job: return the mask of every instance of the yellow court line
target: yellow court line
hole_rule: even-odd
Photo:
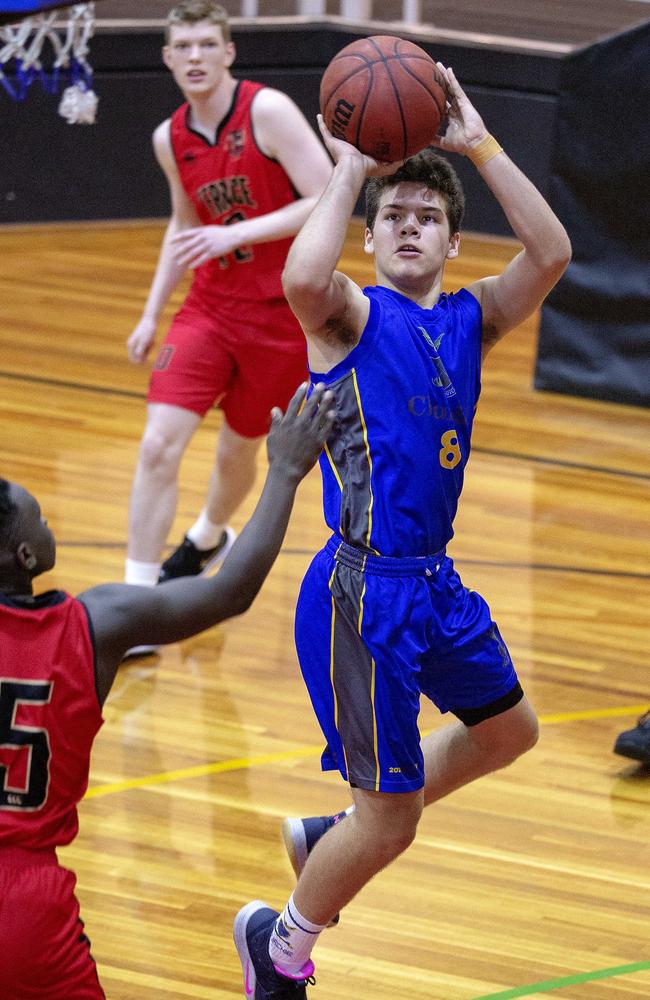
[[[292,750],[266,754],[248,758],[233,759],[164,772],[92,787],[87,790],[85,798],[94,798],[131,789],[213,774],[246,769],[257,766],[315,755],[322,753],[322,747],[310,746]]]
[[[248,769],[269,764],[318,755],[322,753],[322,746],[310,746],[244,758],[238,758],[148,775],[107,784],[93,786],[87,790],[85,798],[95,798],[124,791],[219,773]],[[552,724],[600,718],[609,718],[638,715],[648,710],[648,703],[642,705],[622,706],[617,708],[550,714],[540,716],[540,724]]]
[[[547,724],[576,721],[591,719],[622,717],[630,715],[640,715],[647,711],[650,706],[650,702],[640,705],[626,706],[615,708],[587,710],[578,712],[558,713],[540,716],[540,722]]]

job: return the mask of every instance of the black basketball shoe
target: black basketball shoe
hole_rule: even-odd
[[[186,536],[180,546],[162,564],[158,580],[159,584],[176,578],[190,576],[205,575],[222,563],[236,539],[236,532],[228,526],[224,530],[216,546],[206,550],[197,548],[191,540]]]
[[[638,719],[636,727],[630,730],[622,732],[617,738],[614,748],[615,753],[641,762],[646,765],[650,766],[650,710]]]

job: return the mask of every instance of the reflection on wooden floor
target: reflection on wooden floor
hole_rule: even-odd
[[[543,724],[539,747],[509,770],[468,787],[426,812],[414,847],[349,905],[338,928],[324,933],[316,953],[318,977],[313,1000],[462,1000],[530,995],[536,983],[564,1000],[629,1000],[650,996],[650,776],[610,753],[615,736],[650,703],[648,644],[649,575],[650,415],[645,411],[530,391],[535,325],[532,321],[505,340],[488,361],[463,502],[451,551],[467,584],[487,595]],[[299,676],[292,640],[292,615],[298,584],[312,554],[325,538],[317,471],[303,484],[283,551],[255,606],[243,618],[121,670],[94,751],[91,790],[81,809],[81,835],[62,855],[78,873],[82,909],[108,996],[114,1000],[226,999],[243,995],[231,934],[232,917],[242,903],[259,896],[276,906],[283,904],[293,884],[278,832],[284,814],[308,815],[338,809],[350,801],[340,778],[319,773],[320,736]],[[124,343],[144,301],[161,233],[159,224],[0,230],[0,474],[23,483],[39,497],[59,539],[59,566],[43,584],[78,590],[122,575],[128,494],[143,418],[147,373],[125,361]],[[184,461],[175,542],[199,509],[210,466],[218,415],[210,415]],[[466,238],[459,261],[447,274],[450,288],[501,268],[514,246]],[[358,281],[372,280],[354,228],[342,265]],[[423,729],[447,723],[425,706]],[[235,520],[239,527],[252,509],[252,498]]]

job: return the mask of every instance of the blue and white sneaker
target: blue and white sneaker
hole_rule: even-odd
[[[244,905],[235,918],[233,932],[235,945],[241,962],[244,979],[244,996],[249,1000],[307,1000],[306,988],[308,984],[313,985],[315,981],[313,977],[314,966],[310,959],[301,969],[298,978],[293,979],[280,972],[273,963],[269,953],[269,940],[279,914],[261,901],[256,900]]]
[[[342,812],[329,816],[302,818],[287,817],[284,821],[282,827],[282,833],[287,853],[295,874],[299,878],[311,850],[326,831],[346,817],[346,813]],[[337,914],[332,919],[328,926],[335,926],[339,921],[341,915]]]

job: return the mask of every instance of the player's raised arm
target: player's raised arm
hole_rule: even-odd
[[[97,660],[98,693],[103,701],[109,691],[117,668],[127,648],[144,643],[170,643],[192,636],[227,618],[246,611],[262,585],[281,547],[299,482],[314,464],[331,430],[334,414],[330,407],[332,396],[322,385],[316,386],[306,403],[307,384],[303,384],[294,395],[284,416],[278,408],[274,410],[268,441],[269,468],[265,484],[257,507],[216,576],[178,578],[153,588],[114,584],[95,587],[79,595],[92,621]]]
[[[479,300],[482,306],[484,351],[526,318],[538,307],[566,269],[571,255],[571,245],[565,229],[541,194],[489,134],[480,116],[459,84],[451,68],[446,68],[439,63],[439,69],[446,75],[451,99],[448,125],[444,136],[435,138],[434,144],[445,150],[461,153],[469,157],[502,207],[515,235],[523,244],[524,248],[505,269],[501,275],[477,281],[468,288]]]
[[[379,164],[345,141],[332,137],[319,114],[319,125],[325,144],[336,165],[326,189],[293,243],[283,273],[283,288],[290,304],[308,338],[327,340],[333,323],[359,336],[367,317],[368,303],[357,285],[336,269],[346,236],[349,221],[364,183],[368,176],[394,172],[397,164]]]

